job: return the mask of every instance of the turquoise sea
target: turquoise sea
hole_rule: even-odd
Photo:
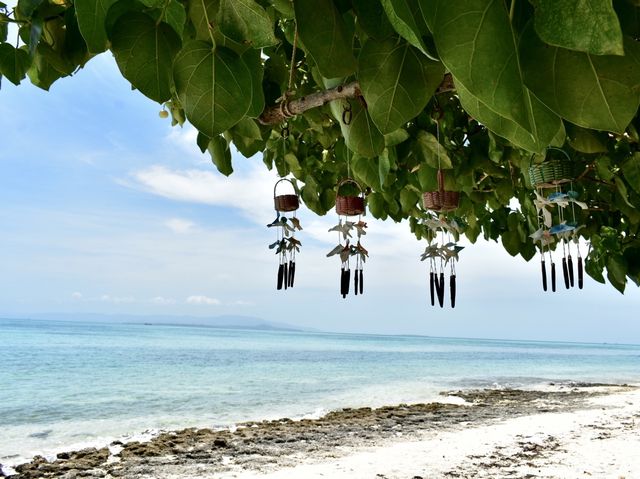
[[[443,400],[440,391],[473,387],[537,387],[560,381],[576,381],[640,383],[640,346],[438,338],[423,337],[227,330],[204,327],[19,320],[0,320],[0,392],[0,464],[13,465],[38,454],[50,455],[61,450],[105,444],[114,439],[144,436],[158,430],[192,426],[227,427],[244,420],[285,417],[313,417],[335,408]]]

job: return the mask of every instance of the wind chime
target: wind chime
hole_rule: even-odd
[[[361,218],[365,211],[364,192],[358,183],[349,177],[337,184],[336,211],[339,216],[339,223],[328,231],[338,233],[338,245],[328,253],[327,257],[338,255],[341,261],[340,278],[340,293],[344,299],[350,293],[351,275],[351,258],[355,257],[354,280],[354,295],[363,294],[364,288],[363,267],[369,252],[361,244],[362,236],[366,235],[367,224]],[[358,195],[340,195],[340,188],[350,185],[358,190]],[[350,221],[352,217],[357,217],[357,221]],[[355,237],[351,234],[355,232]]]
[[[300,251],[301,242],[295,238],[295,233],[302,230],[299,219],[295,216],[299,206],[299,197],[296,191],[294,183],[290,179],[282,178],[276,182],[274,189],[274,203],[277,214],[276,219],[266,226],[276,229],[277,238],[275,242],[269,245],[269,249],[275,249],[275,253],[279,256],[277,279],[277,290],[292,288],[294,284],[296,268],[296,253]],[[288,182],[293,188],[294,194],[277,194],[278,185],[283,182]]]
[[[552,253],[553,245],[557,242],[562,246],[562,271],[565,288],[570,289],[576,285],[572,252],[572,244],[574,242],[577,256],[577,284],[579,289],[583,288],[584,273],[583,260],[580,249],[578,232],[584,225],[578,226],[576,211],[576,205],[582,209],[587,209],[587,204],[578,200],[579,194],[572,188],[575,175],[575,167],[565,150],[550,148],[559,151],[564,155],[563,159],[554,158],[546,160],[539,164],[530,164],[529,171],[531,182],[535,189],[535,195],[534,204],[537,210],[538,230],[530,236],[535,242],[539,242],[541,257],[541,273],[543,290],[548,291],[547,263],[544,254],[548,254],[550,266],[551,292],[556,292],[557,288],[556,275],[556,265]],[[563,192],[563,185],[568,185],[568,189]]]
[[[423,203],[425,208],[433,212],[422,222],[429,230],[428,240],[429,244],[421,257],[422,261],[429,260],[429,284],[431,305],[435,307],[435,299],[437,295],[439,307],[444,307],[445,287],[445,269],[449,267],[449,278],[450,300],[451,307],[455,309],[457,287],[456,264],[458,260],[458,253],[464,248],[457,245],[452,239],[452,235],[457,236],[461,230],[454,220],[448,222],[445,215],[440,213],[450,213],[459,207],[459,192],[445,190],[445,174],[441,168],[440,157],[439,126],[436,119],[436,130],[438,145],[437,155],[438,165],[437,179],[438,183],[438,190],[423,193]],[[440,242],[437,241],[440,235]]]

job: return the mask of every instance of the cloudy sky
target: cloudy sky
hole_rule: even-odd
[[[632,284],[624,296],[587,278],[584,291],[541,292],[538,262],[512,258],[495,243],[480,242],[463,250],[458,268],[458,304],[455,310],[428,307],[427,270],[418,258],[425,246],[409,234],[408,225],[370,221],[365,244],[371,254],[365,267],[366,295],[343,300],[338,293],[339,259],[324,256],[335,244],[335,236],[326,231],[337,222],[335,213],[322,217],[301,210],[303,251],[298,257],[295,289],[275,291],[277,260],[267,248],[276,234],[264,226],[274,218],[272,195],[275,174],[266,170],[259,155],[248,160],[234,153],[234,175],[225,179],[197,149],[193,128],[173,128],[157,115],[160,107],[136,92],[120,76],[110,54],[102,54],[74,77],[60,81],[47,94],[25,82],[19,88],[3,80],[0,95],[0,313],[4,317],[57,312],[198,315],[232,314],[253,316],[332,331],[410,334],[442,336],[640,343],[640,291]]]

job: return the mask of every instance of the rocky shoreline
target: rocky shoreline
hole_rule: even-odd
[[[634,386],[576,383],[561,386],[550,385],[549,390],[492,389],[445,392],[444,396],[455,396],[465,401],[461,404],[436,403],[389,406],[375,409],[368,408],[346,409],[331,412],[319,419],[282,420],[242,423],[232,430],[188,429],[161,433],[147,442],[111,443],[108,447],[61,453],[51,462],[40,456],[34,457],[32,461],[15,467],[15,474],[4,476],[0,470],[0,476],[15,479],[66,478],[123,478],[142,479],[158,477],[196,477],[207,474],[253,471],[269,471],[298,464],[304,461],[318,461],[347,454],[352,448],[373,445],[385,440],[418,438],[427,431],[446,431],[494,423],[505,419],[547,412],[566,412],[594,407],[588,400],[597,396],[632,390]],[[525,446],[521,449],[523,458],[542,453],[546,446]]]

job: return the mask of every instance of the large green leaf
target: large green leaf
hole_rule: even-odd
[[[247,117],[258,118],[265,108],[265,98],[262,85],[264,74],[264,68],[261,57],[261,50],[255,49],[249,49],[242,56],[243,59],[250,71],[252,84],[251,91],[251,103],[250,107],[246,113]]]
[[[379,0],[352,0],[353,7],[356,13],[359,26],[364,30],[369,37],[376,38],[384,38],[393,34],[393,29]]]
[[[210,26],[207,20],[213,22],[216,17],[219,5],[219,0],[191,0],[188,5],[188,16],[194,27],[195,31],[195,40],[211,41],[212,32],[210,30]]]
[[[345,142],[348,148],[362,157],[369,158],[377,157],[383,150],[385,146],[385,139],[372,120],[366,109],[357,101],[351,101],[352,117],[351,121],[347,126],[342,120],[343,110],[345,103],[341,101],[333,101],[330,105],[332,113],[340,125]]]
[[[622,172],[625,178],[631,187],[640,195],[640,153],[636,152],[632,157],[625,161],[622,165]]]
[[[554,138],[560,130],[565,131],[561,119],[532,94],[527,91],[526,93],[531,102],[532,124],[536,133],[535,136],[510,119],[500,116],[475,97],[461,84],[457,82],[457,91],[463,108],[475,119],[496,134],[508,140],[517,146],[526,150],[537,153],[543,153],[547,146],[553,143]]]
[[[248,44],[255,48],[261,48],[276,44],[277,40],[274,34],[274,23],[264,9],[253,0],[221,0],[217,18],[218,24],[221,31],[224,35],[239,43]]]
[[[440,58],[456,79],[456,84],[461,84],[476,98],[501,116],[512,120],[526,130],[531,130],[529,114],[514,34],[503,0],[420,0],[423,12],[432,32]]]
[[[20,15],[24,17],[31,17],[37,8],[42,4],[44,0],[18,0],[17,5],[17,9]]]
[[[31,63],[31,60],[27,51],[22,48],[17,49],[10,44],[6,43],[0,43],[0,75],[4,76],[10,81],[16,85],[20,84],[21,80],[25,77],[27,71]]]
[[[252,85],[251,74],[247,66],[239,56],[230,50],[220,47],[213,49],[212,45],[201,41],[194,41],[187,44],[176,57],[174,64],[174,76],[175,86],[188,119],[199,131],[212,138],[236,124],[244,117],[251,104],[251,95],[247,95]]]
[[[612,5],[612,0],[534,0],[535,10],[535,29],[541,39],[547,44],[598,55],[624,55],[623,38],[620,23]]]
[[[91,53],[100,53],[107,49],[108,42],[107,33],[105,29],[105,22],[109,8],[118,1],[116,0],[75,0],[74,3],[77,15],[79,28]]]
[[[433,168],[449,169],[453,167],[451,161],[444,147],[440,144],[435,136],[428,132],[421,130],[416,134],[416,151],[423,161]]]
[[[366,101],[371,117],[383,135],[394,131],[419,114],[424,108],[440,83],[444,74],[444,68],[441,63],[430,61],[416,49],[404,41],[389,38],[383,41],[369,39],[362,49],[359,58],[359,71],[358,75],[363,95]]]
[[[179,36],[170,26],[163,22],[158,23],[148,16],[142,13],[130,13],[119,18],[114,25],[111,38],[112,42],[112,50],[121,73],[136,88],[146,96],[158,102],[163,102],[171,99],[172,73],[173,60],[180,49],[181,42]]]
[[[215,165],[219,172],[228,177],[233,172],[231,151],[227,142],[221,135],[215,135],[210,141],[207,148],[213,163]]]
[[[336,8],[332,0],[295,0],[294,5],[299,37],[307,53],[314,61],[323,77],[328,78],[346,77],[356,71],[356,62],[352,52],[352,39],[348,33],[346,26],[340,14]]]
[[[419,9],[417,0],[380,0],[391,24],[398,34],[424,53],[427,51],[416,19],[416,14]]]
[[[535,33],[533,28],[530,24],[523,33],[520,46],[523,69],[527,86],[553,111],[573,123],[583,127],[622,133],[636,113],[640,102],[640,46],[635,41],[625,39],[626,56],[597,56],[550,46],[542,43]]]

